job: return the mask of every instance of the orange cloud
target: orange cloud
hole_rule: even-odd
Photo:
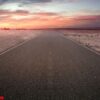
[[[24,28],[28,29],[33,28],[54,28],[73,27],[80,26],[84,25],[83,26],[87,24],[89,25],[90,22],[93,22],[93,24],[96,19],[99,23],[100,19],[100,15],[96,15],[82,16],[70,16],[72,17],[62,16],[61,14],[49,12],[34,13],[30,13],[26,11],[20,10],[16,11],[13,11],[15,12],[9,11],[0,11],[0,27],[2,28],[6,27],[7,28]]]

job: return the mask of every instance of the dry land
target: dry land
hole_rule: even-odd
[[[10,48],[18,44],[28,40],[32,38],[38,37],[37,36],[41,33],[39,31],[27,30],[0,30],[0,52],[6,51],[5,50]]]
[[[83,45],[99,53],[100,53],[100,30],[73,30],[69,31],[66,31],[62,32],[65,34],[63,35],[70,39],[74,40]]]

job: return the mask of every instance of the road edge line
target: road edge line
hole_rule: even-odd
[[[100,56],[100,53],[99,53],[96,51],[84,45],[73,39],[69,38],[66,36],[62,35],[63,38],[70,40],[80,46],[92,52],[93,53],[94,53]]]
[[[9,52],[14,49],[23,45],[33,39],[29,39],[27,40],[26,40],[20,43],[18,43],[10,47],[9,47],[5,50],[1,52],[0,51],[0,56],[8,52]]]

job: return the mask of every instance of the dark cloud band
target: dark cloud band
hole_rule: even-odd
[[[19,0],[21,1],[15,0],[0,0],[0,4],[11,2],[15,2],[28,3],[42,3],[51,2],[53,0]]]

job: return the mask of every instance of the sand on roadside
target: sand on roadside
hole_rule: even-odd
[[[41,33],[39,31],[29,30],[0,30],[0,53],[14,46],[23,42],[32,38],[38,37],[37,36]]]
[[[66,31],[62,32],[65,34],[63,35],[70,39],[74,40],[83,45],[99,53],[100,53],[100,30],[77,30],[73,31]]]

